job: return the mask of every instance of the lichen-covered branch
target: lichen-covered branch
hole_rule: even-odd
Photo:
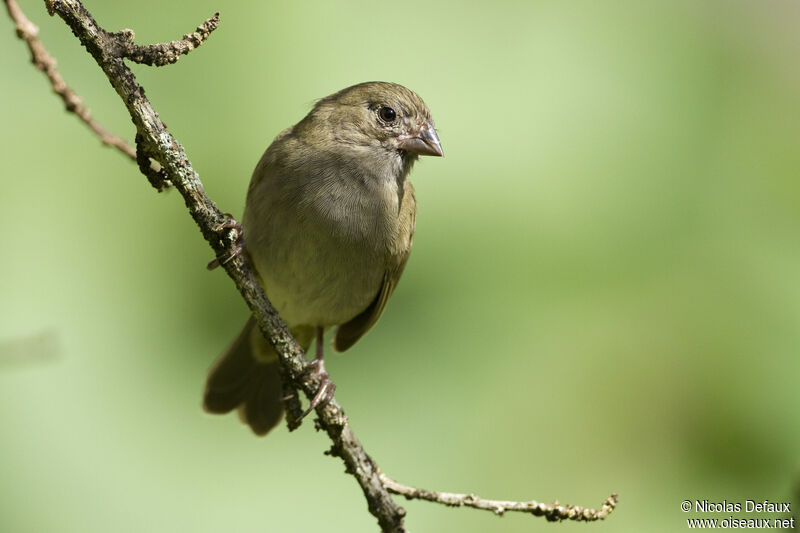
[[[196,28],[195,32],[185,34],[181,40],[175,40],[170,42],[146,45],[138,45],[133,42],[134,36],[133,30],[125,29],[115,34],[119,38],[117,43],[121,46],[120,55],[135,62],[152,66],[161,66],[176,62],[180,57],[200,46],[219,25],[219,12],[214,15]]]
[[[549,503],[538,502],[533,500],[524,502],[486,499],[474,494],[468,494],[431,491],[405,485],[398,483],[381,472],[380,477],[383,484],[391,492],[405,497],[410,500],[415,499],[428,501],[454,507],[468,507],[476,509],[490,511],[497,515],[502,515],[507,512],[518,512],[527,513],[537,516],[543,516],[549,521],[571,520],[576,521],[593,521],[605,519],[615,508],[618,502],[618,497],[615,492],[605,500],[599,509],[589,508],[573,505],[563,505],[556,501]]]
[[[294,391],[301,391],[311,399],[321,385],[318,373],[308,372],[304,353],[266,297],[248,261],[246,254],[234,254],[238,236],[231,216],[220,211],[207,195],[183,148],[167,130],[124,60],[159,66],[172,63],[204,42],[220,22],[217,13],[181,40],[153,45],[134,45],[132,29],[111,33],[100,27],[79,0],[44,0],[49,13],[61,17],[102,69],[127,108],[136,129],[136,151],[93,121],[75,93],[68,88],[55,68],[55,62],[38,40],[36,27],[27,20],[14,0],[4,0],[20,36],[29,46],[34,64],[46,73],[57,93],[64,99],[68,110],[75,112],[108,144],[116,146],[134,160],[153,186],[160,190],[170,182],[182,196],[191,215],[218,258],[226,259],[214,262],[224,267],[250,308],[262,333],[274,347],[281,362],[287,405],[287,418],[290,428],[299,424],[299,400]],[[599,510],[553,504],[486,500],[473,495],[430,492],[399,484],[384,475],[365,451],[353,432],[341,407],[334,399],[317,410],[317,428],[325,431],[333,443],[328,453],[343,459],[347,472],[356,478],[364,493],[369,509],[385,533],[403,533],[405,510],[394,502],[391,493],[453,506],[466,506],[495,512],[520,511],[554,520],[603,520],[614,508],[617,502],[616,495],[611,495]]]

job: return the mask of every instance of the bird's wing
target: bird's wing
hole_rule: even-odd
[[[343,351],[349,348],[367,332],[377,321],[381,315],[395,287],[404,268],[408,255],[406,254],[404,260],[394,269],[385,273],[381,287],[376,297],[365,310],[354,318],[338,327],[336,334],[334,346],[337,351]]]
[[[415,227],[416,209],[416,203],[413,186],[408,181],[406,191],[402,200],[400,212],[407,213],[406,227],[408,232],[401,237],[403,244],[392,254],[377,295],[367,308],[354,318],[338,327],[335,338],[334,347],[337,351],[345,351],[361,338],[379,319],[403,272],[409,256]]]

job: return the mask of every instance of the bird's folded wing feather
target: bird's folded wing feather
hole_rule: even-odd
[[[416,203],[413,186],[407,181],[406,193],[402,203],[401,211],[408,214],[407,226],[409,230],[407,241],[403,238],[404,244],[392,257],[383,278],[381,286],[375,298],[367,308],[354,318],[338,327],[333,347],[338,351],[345,351],[357,341],[378,321],[403,272],[409,256],[415,227],[416,211]]]

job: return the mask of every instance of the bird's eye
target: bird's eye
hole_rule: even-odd
[[[381,119],[385,122],[389,123],[393,122],[396,118],[396,113],[394,109],[388,106],[384,106],[378,109],[378,114]]]

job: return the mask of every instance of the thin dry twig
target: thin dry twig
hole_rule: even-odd
[[[97,134],[105,145],[115,147],[135,162],[136,158],[136,150],[124,140],[110,132],[92,118],[90,110],[83,104],[82,100],[66,83],[56,68],[57,62],[48,52],[38,38],[39,28],[26,17],[15,0],[4,0],[10,17],[15,22],[17,36],[27,44],[31,55],[31,61],[37,69],[43,72],[49,80],[55,93],[59,95],[64,103],[67,111],[74,113],[90,128]]]
[[[563,505],[556,501],[549,503],[538,502],[534,500],[525,502],[486,499],[473,494],[438,492],[421,489],[401,484],[397,482],[380,472],[379,476],[384,486],[392,493],[403,496],[410,500],[415,499],[428,501],[454,507],[468,507],[481,510],[486,510],[501,516],[506,512],[518,512],[527,513],[537,516],[543,516],[549,521],[571,520],[576,521],[591,521],[604,520],[615,508],[618,502],[618,496],[615,492],[605,500],[599,509],[590,508],[573,505]]]
[[[93,121],[75,93],[69,89],[55,69],[55,61],[43,48],[37,38],[38,29],[24,17],[15,0],[4,0],[17,27],[18,36],[28,43],[34,64],[46,73],[57,93],[62,96],[69,110],[77,113],[106,143],[117,147],[138,162],[140,169],[158,190],[170,181],[183,197],[191,215],[218,257],[233,257],[222,264],[249,306],[262,333],[278,353],[286,383],[287,421],[299,424],[291,414],[299,411],[299,400],[293,391],[302,391],[310,400],[321,385],[317,372],[306,372],[305,354],[265,296],[245,254],[232,255],[238,235],[230,229],[232,217],[220,211],[206,194],[199,179],[182,147],[168,131],[123,59],[158,66],[172,63],[201,44],[219,24],[218,12],[181,40],[153,45],[134,45],[132,29],[112,34],[100,27],[79,0],[45,0],[49,14],[59,14],[97,62],[125,104],[137,129],[136,152],[122,140],[120,145],[109,141],[116,138]],[[617,505],[616,493],[608,498],[599,510],[553,503],[519,502],[487,500],[471,494],[436,493],[399,484],[384,475],[365,451],[353,432],[342,409],[334,399],[317,409],[317,428],[325,431],[334,443],[327,454],[342,458],[347,472],[357,479],[365,495],[370,513],[376,517],[383,532],[402,533],[407,531],[403,522],[406,511],[392,500],[391,493],[452,506],[463,506],[490,510],[499,515],[507,511],[521,511],[552,520],[603,520]]]

